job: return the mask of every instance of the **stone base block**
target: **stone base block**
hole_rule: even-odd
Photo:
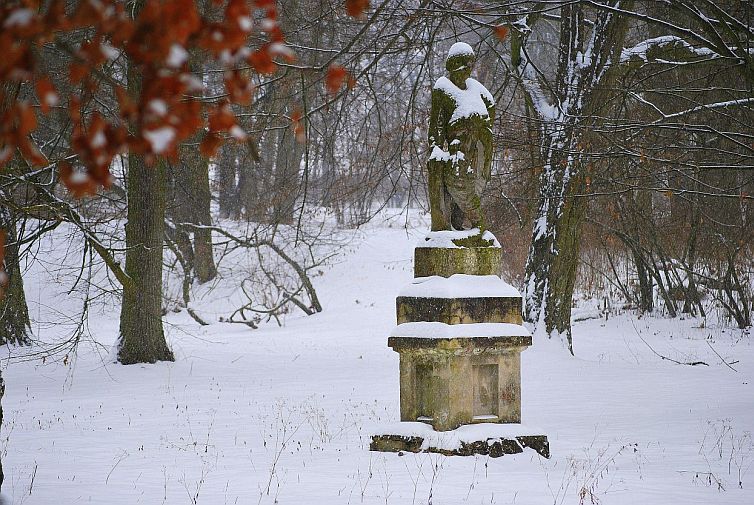
[[[449,431],[469,423],[520,423],[520,352],[531,345],[531,338],[525,328],[518,325],[499,323],[486,323],[451,325],[433,322],[417,322],[398,325],[388,340],[388,345],[400,354],[400,400],[402,421],[419,421],[430,424],[438,431]]]
[[[414,277],[421,277],[436,276],[449,277],[455,274],[484,275],[499,275],[501,267],[501,249],[497,247],[450,248],[416,247],[414,254]]]
[[[522,324],[522,299],[520,293],[514,288],[495,275],[476,275],[454,274],[449,277],[436,276],[417,278],[410,284],[402,289],[396,301],[397,316],[398,324],[409,322],[425,321],[440,322],[448,324],[487,323],[501,323]]]
[[[501,323],[522,324],[521,305],[521,297],[491,297],[457,298],[415,297],[399,296],[396,300],[397,324],[422,321],[433,322],[440,322],[449,324],[488,323]]]
[[[370,444],[370,451],[387,452],[410,452],[417,453],[424,452],[437,453],[449,456],[487,455],[494,458],[509,454],[521,453],[526,449],[532,449],[546,459],[550,457],[549,441],[546,435],[538,434],[536,430],[530,430],[518,424],[512,425],[480,424],[469,426],[464,426],[452,431],[438,432],[421,423],[406,422],[384,428],[383,433],[373,435]]]
[[[439,276],[446,277],[456,274],[483,275],[499,275],[500,271],[502,250],[496,238],[488,231],[481,235],[478,229],[462,231],[441,231],[431,232],[416,245],[414,257],[414,271],[415,277]]]

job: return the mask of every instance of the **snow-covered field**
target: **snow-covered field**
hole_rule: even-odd
[[[370,436],[380,425],[398,420],[398,356],[385,343],[395,323],[395,296],[412,278],[412,247],[422,233],[421,225],[406,231],[400,218],[355,231],[355,239],[315,282],[325,311],[314,316],[289,315],[283,328],[267,324],[257,330],[219,322],[201,328],[184,312],[166,316],[166,330],[177,361],[143,366],[122,366],[108,362],[108,349],[117,335],[118,308],[92,312],[88,330],[104,347],[85,345],[66,360],[2,360],[6,389],[1,447],[6,478],[2,492],[8,502],[34,504],[252,504],[263,503],[300,504],[506,504],[591,503],[614,504],[754,504],[754,348],[750,334],[717,327],[700,328],[700,320],[620,316],[585,321],[574,325],[575,359],[559,344],[537,335],[533,347],[522,354],[523,422],[548,434],[553,458],[547,461],[532,451],[500,458],[374,453],[368,451]],[[52,311],[68,312],[65,287],[38,264],[27,276],[26,285],[32,316],[50,320]],[[217,288],[196,305],[205,307],[223,292]],[[55,333],[55,326],[33,325],[42,337]],[[681,365],[659,357],[651,350],[680,362],[704,361],[707,365]],[[4,350],[4,357],[30,353],[34,348]]]

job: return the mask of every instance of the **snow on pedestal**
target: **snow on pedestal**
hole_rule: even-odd
[[[521,394],[520,353],[532,344],[531,334],[521,325],[522,295],[498,276],[501,249],[496,237],[487,231],[482,236],[477,229],[461,232],[431,232],[415,249],[415,279],[396,298],[397,326],[391,333],[387,344],[400,355],[400,424],[372,437],[371,449],[381,451],[426,451],[452,455],[486,454],[496,456],[521,452],[526,447],[531,447],[545,457],[550,457],[547,437],[521,425]]]

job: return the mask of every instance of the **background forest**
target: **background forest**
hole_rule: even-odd
[[[23,79],[10,72],[20,60],[1,63],[0,229],[4,230],[4,295],[0,301],[0,344],[8,344],[10,360],[72,360],[81,342],[98,340],[88,322],[91,314],[118,306],[119,337],[114,359],[124,364],[174,360],[164,329],[166,314],[185,312],[200,326],[256,329],[265,324],[282,324],[291,313],[312,315],[329,309],[318,297],[317,279],[331,259],[351,247],[348,231],[365,225],[387,207],[422,214],[426,209],[427,129],[432,85],[444,72],[445,52],[456,40],[470,43],[478,56],[474,76],[494,94],[497,109],[493,174],[483,199],[490,227],[503,245],[503,277],[526,295],[525,320],[578,356],[579,340],[572,330],[573,321],[628,312],[635,321],[649,314],[671,318],[695,317],[742,330],[752,326],[754,262],[754,5],[737,0],[476,2],[433,0],[391,0],[374,3],[283,0],[253,3],[253,22],[263,27],[244,38],[242,44],[257,56],[279,41],[265,22],[274,22],[286,45],[275,46],[270,62],[239,64],[200,44],[185,48],[187,72],[193,77],[196,129],[160,153],[161,139],[154,138],[153,153],[113,152],[106,188],[89,186],[93,160],[81,154],[96,143],[99,125],[123,122],[122,89],[138,97],[150,84],[126,51],[116,48],[95,61],[83,59],[101,29],[95,25],[57,31],[32,46],[36,68]],[[79,308],[62,310],[53,319],[35,320],[35,308],[27,292],[47,289],[24,282],[26,272],[43,268]],[[228,2],[193,1],[202,21],[221,25],[229,19]],[[11,21],[12,10],[25,2],[11,2],[0,8],[4,41],[23,39],[23,21]],[[11,113],[19,103],[33,110],[35,127],[26,131]],[[7,139],[20,130],[43,156],[43,163]],[[43,17],[59,4],[68,16],[86,2],[42,2],[35,9]],[[217,289],[226,302],[207,307],[199,295]],[[138,18],[143,2],[120,2],[129,16]],[[148,102],[142,108],[159,116],[165,103]],[[235,119],[217,128],[223,106]],[[243,90],[233,86],[238,78],[253,84]]]
[[[162,339],[159,311],[191,309],[192,286],[213,281],[225,250],[243,248],[255,252],[259,269],[236,281],[250,300],[223,320],[252,322],[290,310],[321,311],[310,276],[326,258],[316,250],[333,239],[329,219],[342,227],[359,227],[383,207],[425,208],[426,135],[429,89],[443,70],[444,52],[456,39],[472,43],[478,55],[476,78],[489,87],[498,102],[494,178],[484,201],[495,232],[504,240],[506,275],[527,292],[526,319],[562,336],[571,348],[570,320],[574,295],[604,298],[605,305],[675,315],[715,312],[742,329],[751,325],[751,209],[754,54],[752,47],[752,7],[746,2],[560,2],[477,4],[473,2],[382,2],[355,19],[331,2],[282,1],[278,7],[278,23],[297,61],[279,61],[273,74],[252,73],[254,96],[248,105],[231,105],[248,142],[226,142],[212,157],[203,155],[198,136],[181,143],[178,156],[144,172],[146,179],[134,178],[132,166],[143,164],[139,156],[118,155],[112,160],[112,188],[83,199],[63,187],[55,159],[66,163],[68,178],[86,168],[86,160],[76,156],[76,134],[66,108],[77,99],[84,129],[90,116],[118,120],[114,89],[103,76],[96,93],[80,95],[70,77],[78,46],[90,39],[91,29],[73,30],[35,49],[41,69],[61,95],[49,114],[40,114],[31,140],[51,163],[36,169],[17,157],[0,174],[6,269],[9,281],[0,311],[0,342],[24,343],[32,339],[22,277],[31,262],[44,260],[37,243],[46,233],[68,222],[71,238],[87,243],[73,290],[89,291],[89,300],[124,301],[122,334],[136,324],[149,348],[121,361],[151,361],[170,357]],[[190,72],[205,85],[201,100],[209,105],[226,99],[227,70],[197,49],[189,58]],[[3,100],[41,105],[33,80],[5,88]],[[116,84],[128,78],[127,55],[116,52],[100,69]],[[205,18],[222,19],[223,3],[199,2],[196,6]],[[160,282],[170,274],[183,278],[181,293],[162,292]],[[108,283],[92,282],[92,272],[106,268]],[[142,242],[161,261],[133,248]],[[137,323],[128,322],[132,312],[141,314]]]

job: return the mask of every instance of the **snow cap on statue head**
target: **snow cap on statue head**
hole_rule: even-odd
[[[475,59],[475,54],[472,47],[468,44],[463,42],[455,42],[450,49],[446,61],[446,69],[450,72],[472,65]]]

